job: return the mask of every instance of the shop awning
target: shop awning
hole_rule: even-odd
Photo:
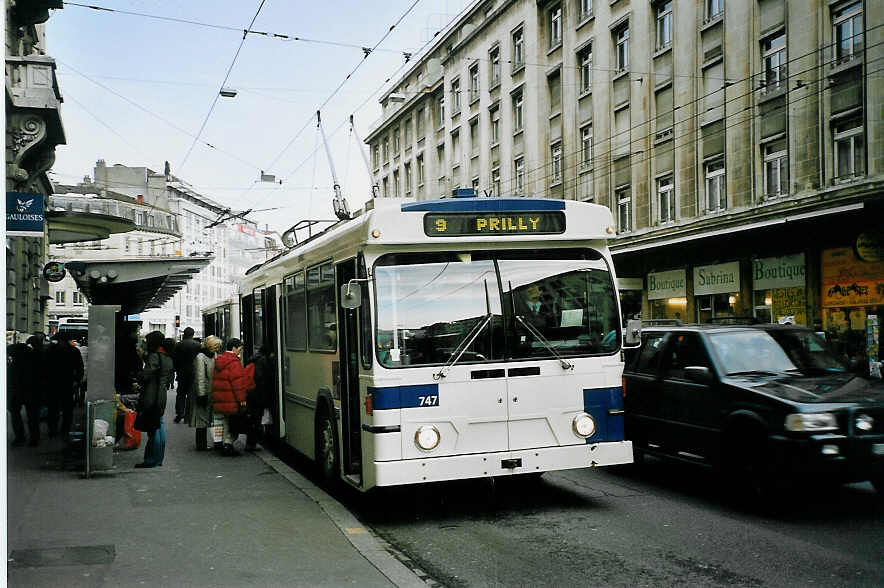
[[[66,262],[65,266],[77,283],[79,289],[89,300],[92,304],[111,305],[120,305],[122,314],[137,314],[146,309],[160,307],[164,304],[196,274],[211,263],[214,257],[186,257],[174,256],[148,259],[91,260]]]

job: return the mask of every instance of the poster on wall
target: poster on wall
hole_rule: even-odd
[[[871,306],[884,304],[884,261],[861,261],[852,247],[823,250],[821,257],[821,294],[823,307],[858,306]]]

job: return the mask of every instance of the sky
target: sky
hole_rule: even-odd
[[[219,0],[82,0],[80,4],[113,9],[105,12],[66,2],[64,9],[53,11],[46,27],[47,54],[56,60],[59,86],[64,100],[61,112],[67,144],[58,146],[50,176],[56,184],[75,184],[91,174],[97,160],[162,171],[167,160],[173,173],[204,195],[236,210],[254,209],[249,218],[280,233],[301,219],[332,219],[333,183],[328,161],[316,127],[316,110],[322,105],[322,120],[338,179],[351,210],[361,207],[370,196],[370,177],[359,150],[368,148],[349,133],[349,116],[354,113],[357,136],[364,138],[381,115],[378,97],[407,70],[403,52],[415,53],[473,2],[469,0],[341,0],[332,4],[281,0]],[[225,87],[238,90],[235,98],[217,97],[228,70]],[[365,59],[361,47],[374,47],[389,30],[391,34]],[[258,181],[262,171],[283,182],[274,184]],[[272,35],[242,34],[262,6],[251,29]]]

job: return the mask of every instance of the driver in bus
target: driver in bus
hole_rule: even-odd
[[[553,311],[549,304],[542,300],[542,292],[539,284],[531,284],[524,289],[521,297],[517,299],[516,311],[516,315],[520,317],[542,333],[547,327],[556,326]]]

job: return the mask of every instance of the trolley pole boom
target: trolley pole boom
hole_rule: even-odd
[[[329,145],[321,123],[321,116],[320,111],[317,111],[317,126],[320,132],[322,138],[328,161],[333,182],[334,195],[333,202],[333,208],[337,217],[342,220],[349,219],[349,212],[346,201],[343,197],[332,158]]]
[[[370,178],[373,178],[372,170],[370,166],[369,158],[365,150],[365,146],[360,137],[355,127],[354,121],[354,117],[351,113],[350,118],[350,125],[352,134],[354,135],[360,148],[360,152]],[[373,198],[377,197],[379,191],[379,187],[376,182],[372,181],[371,191]]]

